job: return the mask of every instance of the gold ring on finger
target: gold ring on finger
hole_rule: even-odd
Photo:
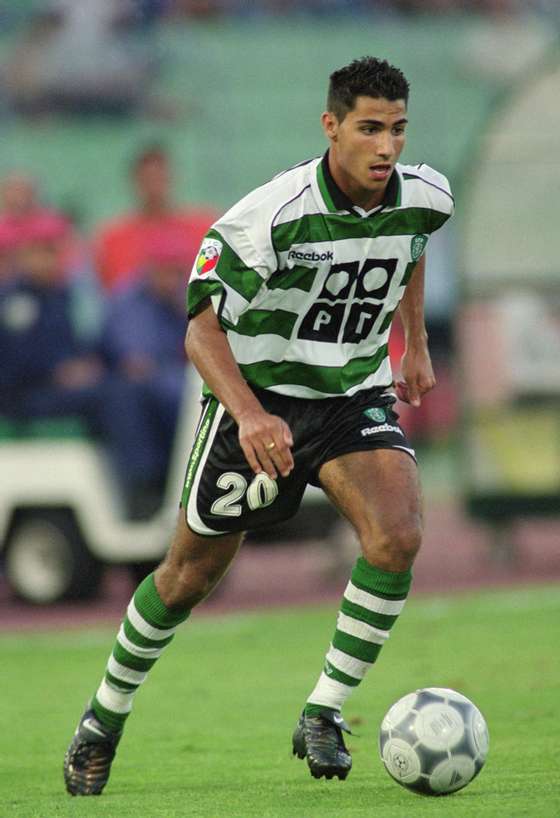
[[[265,445],[266,450],[269,451],[270,451],[275,448],[276,445],[274,441],[271,441]]]

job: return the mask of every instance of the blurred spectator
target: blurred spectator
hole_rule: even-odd
[[[174,15],[198,19],[206,19],[224,15],[247,16],[283,16],[301,13],[325,17],[336,15],[361,14],[392,15],[396,14],[411,15],[437,13],[447,13],[451,14],[475,12],[482,14],[500,15],[533,11],[549,11],[549,7],[557,4],[556,0],[262,0],[258,3],[248,3],[244,0],[172,0],[168,8]]]
[[[38,217],[45,213],[54,212],[42,204],[39,198],[38,187],[35,179],[26,173],[14,171],[6,176],[0,184],[0,227],[6,227],[12,231],[14,244],[15,245],[30,223]]]
[[[67,235],[67,225],[63,219],[53,214],[43,214],[30,221],[23,230],[14,258],[15,275],[0,293],[0,411],[22,419],[50,416],[80,414],[90,421],[95,413],[91,411],[91,388],[97,384],[102,374],[102,362],[80,342],[72,322],[71,290],[64,279],[64,245]]]
[[[172,7],[174,0],[132,0],[135,15],[137,22],[140,27],[147,28],[151,26],[161,18],[165,17]]]
[[[153,513],[158,498],[153,491],[161,488],[184,375],[184,355],[182,348],[185,326],[184,311],[177,294],[184,271],[184,255],[176,262],[175,248],[166,248],[153,254],[154,263],[144,289],[139,282],[136,290],[115,303],[108,320],[106,351],[114,367],[114,374],[109,371],[98,344],[85,343],[76,327],[74,319],[74,291],[64,268],[64,248],[68,230],[66,221],[49,213],[30,222],[16,251],[14,276],[0,291],[0,414],[22,423],[40,419],[77,418],[105,444],[111,462],[120,481],[131,516],[139,517]],[[129,331],[136,346],[126,336]]]
[[[128,26],[133,30],[137,21],[135,3],[124,0],[101,0],[79,3],[74,0],[53,0],[36,11],[21,41],[16,46],[3,69],[4,84],[13,109],[23,115],[49,114],[56,112],[107,114],[128,114],[142,104],[155,72],[154,60],[147,47],[127,35]]]
[[[19,245],[28,237],[46,229],[49,224],[56,230],[64,224],[65,228],[59,238],[59,255],[60,271],[67,275],[72,285],[74,310],[77,315],[77,331],[85,337],[92,336],[98,328],[100,307],[97,283],[90,260],[90,246],[63,214],[43,204],[40,199],[36,180],[26,173],[12,172],[3,179],[0,188],[0,281],[10,279],[15,267],[14,259]]]
[[[164,232],[147,245],[147,262],[138,278],[110,299],[102,343],[104,355],[114,375],[111,398],[115,412],[120,411],[127,421],[122,433],[127,439],[125,447],[128,453],[125,469],[128,488],[129,509],[133,517],[149,516],[160,503],[165,481],[185,380],[185,364],[184,340],[186,327],[184,299],[186,263],[190,250],[181,233],[171,236]]]
[[[19,223],[37,212],[40,208],[36,183],[31,177],[23,173],[13,172],[4,178],[1,187],[1,220]]]
[[[15,273],[15,264],[14,257],[18,239],[18,233],[13,227],[0,221],[0,290],[12,280]]]
[[[138,276],[147,259],[147,247],[166,230],[172,235],[182,232],[187,249],[186,256],[186,269],[190,269],[196,257],[201,241],[217,214],[209,209],[197,207],[180,208],[175,206],[172,200],[172,182],[169,156],[161,145],[153,145],[143,150],[132,161],[131,172],[137,206],[132,212],[114,220],[100,229],[96,239],[96,256],[98,273],[103,286],[109,290],[132,280]]]
[[[24,238],[37,229],[44,229],[49,220],[53,219],[52,225],[56,224],[61,225],[64,220],[69,229],[70,225],[62,214],[42,203],[39,196],[38,184],[32,176],[22,172],[15,171],[5,176],[0,185],[0,230],[5,238],[11,245],[14,250],[22,242]],[[68,229],[64,233],[64,253],[68,254],[75,238]]]

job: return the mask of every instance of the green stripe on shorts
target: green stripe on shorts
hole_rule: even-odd
[[[201,423],[192,448],[187,467],[184,486],[181,501],[181,507],[186,508],[188,503],[193,482],[208,439],[210,430],[219,404],[216,398],[210,397],[206,406]]]

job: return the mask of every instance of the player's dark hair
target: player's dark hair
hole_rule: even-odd
[[[163,144],[155,142],[144,146],[133,156],[130,165],[130,170],[133,175],[137,173],[144,166],[153,162],[166,162],[169,158],[168,152]]]
[[[391,65],[385,60],[380,60],[373,57],[367,56],[360,59],[356,59],[349,64],[333,72],[330,76],[327,104],[327,110],[335,114],[338,120],[342,121],[348,112],[353,110],[357,96],[367,96],[375,98],[384,98],[391,101],[402,100],[408,103],[409,89],[409,84],[404,75],[399,69]]]

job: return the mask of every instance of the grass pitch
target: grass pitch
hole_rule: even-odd
[[[347,782],[312,780],[304,762],[291,758],[290,735],[305,697],[316,680],[334,624],[335,608],[288,610],[210,618],[195,614],[156,666],[137,699],[106,790],[100,798],[72,798],[63,791],[62,758],[81,710],[100,679],[115,634],[107,629],[1,636],[0,816],[14,818],[71,818],[88,815],[109,818],[348,818],[560,818],[558,751],[560,730],[558,684],[560,673],[560,587],[486,592],[462,597],[411,599],[375,667],[344,710],[357,735],[349,740],[355,765]],[[489,760],[479,777],[463,791],[445,798],[423,798],[407,792],[389,778],[377,756],[377,728],[387,707],[403,694],[422,686],[450,686],[472,698],[488,719],[491,741]]]

